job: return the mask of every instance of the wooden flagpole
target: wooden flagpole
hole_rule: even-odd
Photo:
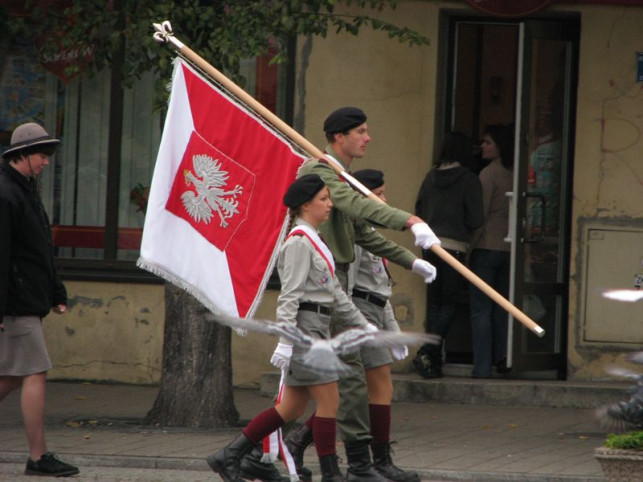
[[[164,21],[160,23],[153,23],[155,30],[154,37],[157,41],[171,44],[180,54],[198,67],[282,133],[311,156],[315,158],[326,158],[325,154],[244,90],[175,37],[169,21]],[[437,255],[488,296],[535,334],[540,337],[544,336],[545,332],[540,326],[440,246],[434,244],[430,249]],[[364,195],[378,202],[384,202],[334,162],[329,161],[329,165],[343,178]]]

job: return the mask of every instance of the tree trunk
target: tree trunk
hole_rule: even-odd
[[[166,312],[163,345],[162,373],[159,391],[152,409],[147,413],[147,423],[171,426],[201,428],[231,427],[238,421],[239,415],[234,405],[232,385],[231,352],[231,330],[213,321],[211,313],[204,306],[188,293],[166,282],[165,295]]]

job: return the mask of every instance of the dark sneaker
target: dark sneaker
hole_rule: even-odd
[[[430,364],[428,356],[422,352],[418,352],[412,361],[414,367],[418,373],[422,375],[425,372],[429,370]]]
[[[418,352],[413,360],[413,364],[415,369],[422,377],[427,379],[436,378],[443,378],[442,366],[433,365],[429,356],[422,352]]]
[[[79,473],[79,469],[76,467],[66,463],[61,460],[52,452],[44,453],[39,460],[35,462],[29,458],[26,465],[25,474],[28,475],[44,476],[65,477],[75,475]]]

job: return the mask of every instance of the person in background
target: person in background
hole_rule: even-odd
[[[470,260],[471,270],[504,297],[508,297],[510,272],[510,245],[504,241],[508,231],[509,211],[509,200],[505,193],[513,191],[513,155],[514,145],[512,129],[508,126],[500,125],[490,125],[485,128],[481,147],[483,159],[490,161],[480,174],[483,196],[484,225],[474,235]],[[507,365],[508,316],[506,311],[475,286],[470,287],[470,308],[473,343],[473,365],[472,378],[491,378],[493,365],[498,373],[507,373],[511,370]]]
[[[47,372],[52,366],[48,353],[42,327],[42,319],[51,311],[60,315],[67,310],[67,293],[54,267],[50,225],[38,192],[37,178],[49,164],[49,160],[60,141],[51,137],[40,124],[28,123],[18,126],[12,133],[10,146],[2,155],[3,161],[0,168],[0,402],[13,390],[21,389],[21,406],[29,447],[29,454],[25,471],[25,475],[52,476],[71,476],[79,473],[79,469],[62,461],[47,448],[44,425],[46,381]]]
[[[442,144],[439,157],[434,161],[434,166],[427,174],[420,188],[415,207],[415,213],[430,224],[441,241],[444,249],[461,263],[465,264],[472,233],[484,223],[482,189],[477,175],[472,170],[472,140],[462,132],[451,132],[446,135]],[[435,281],[427,286],[428,311],[425,326],[426,332],[441,335],[443,342],[449,332],[455,319],[458,297],[466,290],[466,280],[451,266],[431,251],[423,250],[423,257],[437,268],[438,274]],[[443,374],[443,345],[432,345],[426,344],[419,349],[413,360],[413,364],[417,372],[425,378],[441,378]]]

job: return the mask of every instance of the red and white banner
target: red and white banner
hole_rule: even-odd
[[[138,265],[158,275],[191,293],[212,311],[240,317],[253,316],[273,268],[280,241],[284,236],[287,210],[282,201],[284,194],[305,158],[273,129],[206,80],[187,64],[179,60],[174,71],[171,97],[151,186]]]

